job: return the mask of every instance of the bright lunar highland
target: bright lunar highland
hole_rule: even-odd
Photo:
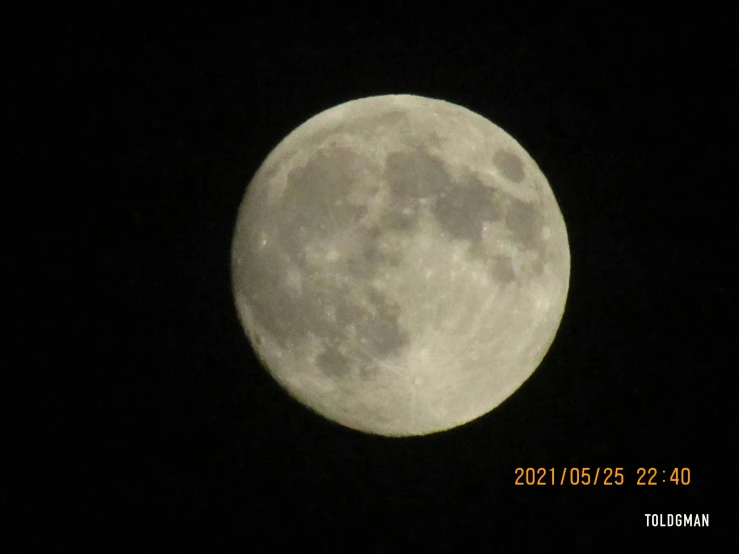
[[[449,102],[410,95],[388,95],[357,99],[326,110],[299,126],[274,148],[250,182],[238,213],[232,247],[232,284],[238,314],[247,335],[264,366],[290,395],[325,418],[359,431],[388,436],[424,435],[454,428],[486,414],[514,393],[537,369],[553,341],[564,312],[569,283],[570,255],[565,222],[550,185],[533,159],[514,138],[484,117]]]

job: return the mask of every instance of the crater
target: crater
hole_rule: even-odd
[[[525,173],[522,160],[514,154],[504,149],[499,149],[494,155],[493,162],[506,178],[516,183],[520,183],[525,178]]]

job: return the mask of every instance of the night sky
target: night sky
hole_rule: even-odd
[[[537,551],[557,546],[577,552],[652,545],[720,553],[736,520],[736,502],[727,496],[737,477],[723,477],[734,462],[736,404],[725,400],[735,371],[735,273],[736,205],[736,47],[731,17],[697,12],[628,15],[617,9],[582,7],[541,14],[507,13],[489,7],[474,14],[407,7],[380,13],[283,8],[270,15],[246,4],[239,13],[179,8],[158,13],[111,7],[38,9],[7,25],[5,128],[11,141],[3,197],[12,214],[3,232],[11,324],[3,400],[9,461],[4,497],[23,552],[39,543],[58,551],[92,541],[105,553],[129,538],[146,545],[201,544],[204,552],[233,533],[240,552],[478,552]],[[329,422],[292,400],[260,366],[237,318],[230,283],[230,249],[236,213],[249,180],[275,145],[306,118],[359,96],[412,93],[457,103],[492,120],[520,142],[548,178],[567,224],[572,262],[569,295],[562,325],[543,363],[530,379],[496,410],[456,430],[425,437],[395,439],[366,435]],[[623,485],[559,485],[562,467],[623,468]],[[709,513],[710,528],[646,528],[644,513]],[[556,485],[515,486],[516,468],[555,468]],[[637,486],[639,467],[658,468],[655,486]],[[668,482],[674,467],[690,469],[688,486]]]

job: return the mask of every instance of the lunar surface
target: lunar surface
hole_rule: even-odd
[[[328,419],[358,431],[389,436],[425,435],[454,428],[488,413],[516,391],[538,367],[552,343],[563,316],[569,283],[570,257],[565,222],[547,179],[521,145],[498,126],[472,111],[444,101],[409,95],[386,95],[350,101],[316,115],[294,130],[270,153],[249,184],[238,214],[232,248],[232,282],[237,310],[245,332],[266,369],[298,401]]]

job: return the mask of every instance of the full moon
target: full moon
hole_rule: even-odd
[[[245,332],[264,367],[292,397],[329,420],[361,432],[395,437],[425,435],[454,428],[487,414],[515,392],[539,366],[554,339],[563,316],[569,284],[570,255],[564,219],[549,183],[533,159],[514,138],[482,116],[450,102],[411,95],[384,95],[353,100],[324,111],[303,123],[274,148],[253,177],[239,208],[232,245],[232,283],[237,312]]]

